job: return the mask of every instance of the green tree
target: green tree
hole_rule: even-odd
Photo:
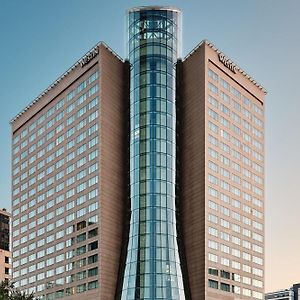
[[[35,298],[34,297],[33,293],[29,294],[27,294],[14,287],[13,283],[7,280],[3,280],[5,281],[0,282],[0,300],[32,300]]]

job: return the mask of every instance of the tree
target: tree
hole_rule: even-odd
[[[13,283],[8,280],[5,280],[0,283],[0,300],[32,300],[35,298],[34,297],[33,293],[29,294],[27,294],[24,292],[14,287]]]

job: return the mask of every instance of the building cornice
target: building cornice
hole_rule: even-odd
[[[171,11],[179,13],[181,13],[181,10],[178,8],[174,6],[138,6],[140,7],[135,7],[128,9],[126,13],[136,12],[156,10],[167,11]]]
[[[12,124],[20,117],[29,109],[34,105],[44,96],[51,90],[63,79],[69,74],[78,66],[88,57],[96,50],[102,45],[103,46],[108,50],[116,57],[121,61],[123,62],[125,61],[104,42],[102,41],[100,42],[99,42],[92,48],[86,53],[65,72],[60,76],[49,86],[42,92],[32,101],[20,112],[14,117],[10,120],[10,124]]]
[[[212,43],[209,41],[205,39],[206,40],[201,41],[193,50],[189,52],[183,60],[183,61],[187,59],[190,56],[199,48],[204,44],[205,44],[215,51],[218,55],[221,54],[228,58],[228,62],[234,65],[235,70],[239,72],[244,76],[251,82],[256,86],[265,94],[267,94],[267,90],[252,77],[247,73],[240,67],[236,64],[225,54],[220,50]]]

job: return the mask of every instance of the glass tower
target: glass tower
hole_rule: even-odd
[[[128,40],[128,55],[131,68],[130,75],[130,187],[131,213],[129,239],[121,296],[121,300],[140,299],[185,299],[180,261],[177,242],[175,206],[176,141],[175,74],[175,65],[181,53],[180,48],[181,12],[177,9],[166,7],[142,7],[130,9],[127,16]]]

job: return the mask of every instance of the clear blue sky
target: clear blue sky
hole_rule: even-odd
[[[266,291],[286,287],[300,280],[300,237],[299,233],[300,223],[299,213],[300,209],[299,177],[300,163],[300,88],[299,72],[300,36],[300,0],[252,0],[202,1],[198,0],[147,2],[141,1],[57,0],[0,0],[0,99],[1,103],[0,116],[0,207],[10,208],[10,131],[9,120],[14,116],[97,42],[103,40],[124,58],[124,16],[126,8],[143,5],[175,5],[183,10],[183,55],[187,53],[205,38],[211,41],[258,81],[268,90],[267,100],[266,123],[266,208],[267,262]]]

